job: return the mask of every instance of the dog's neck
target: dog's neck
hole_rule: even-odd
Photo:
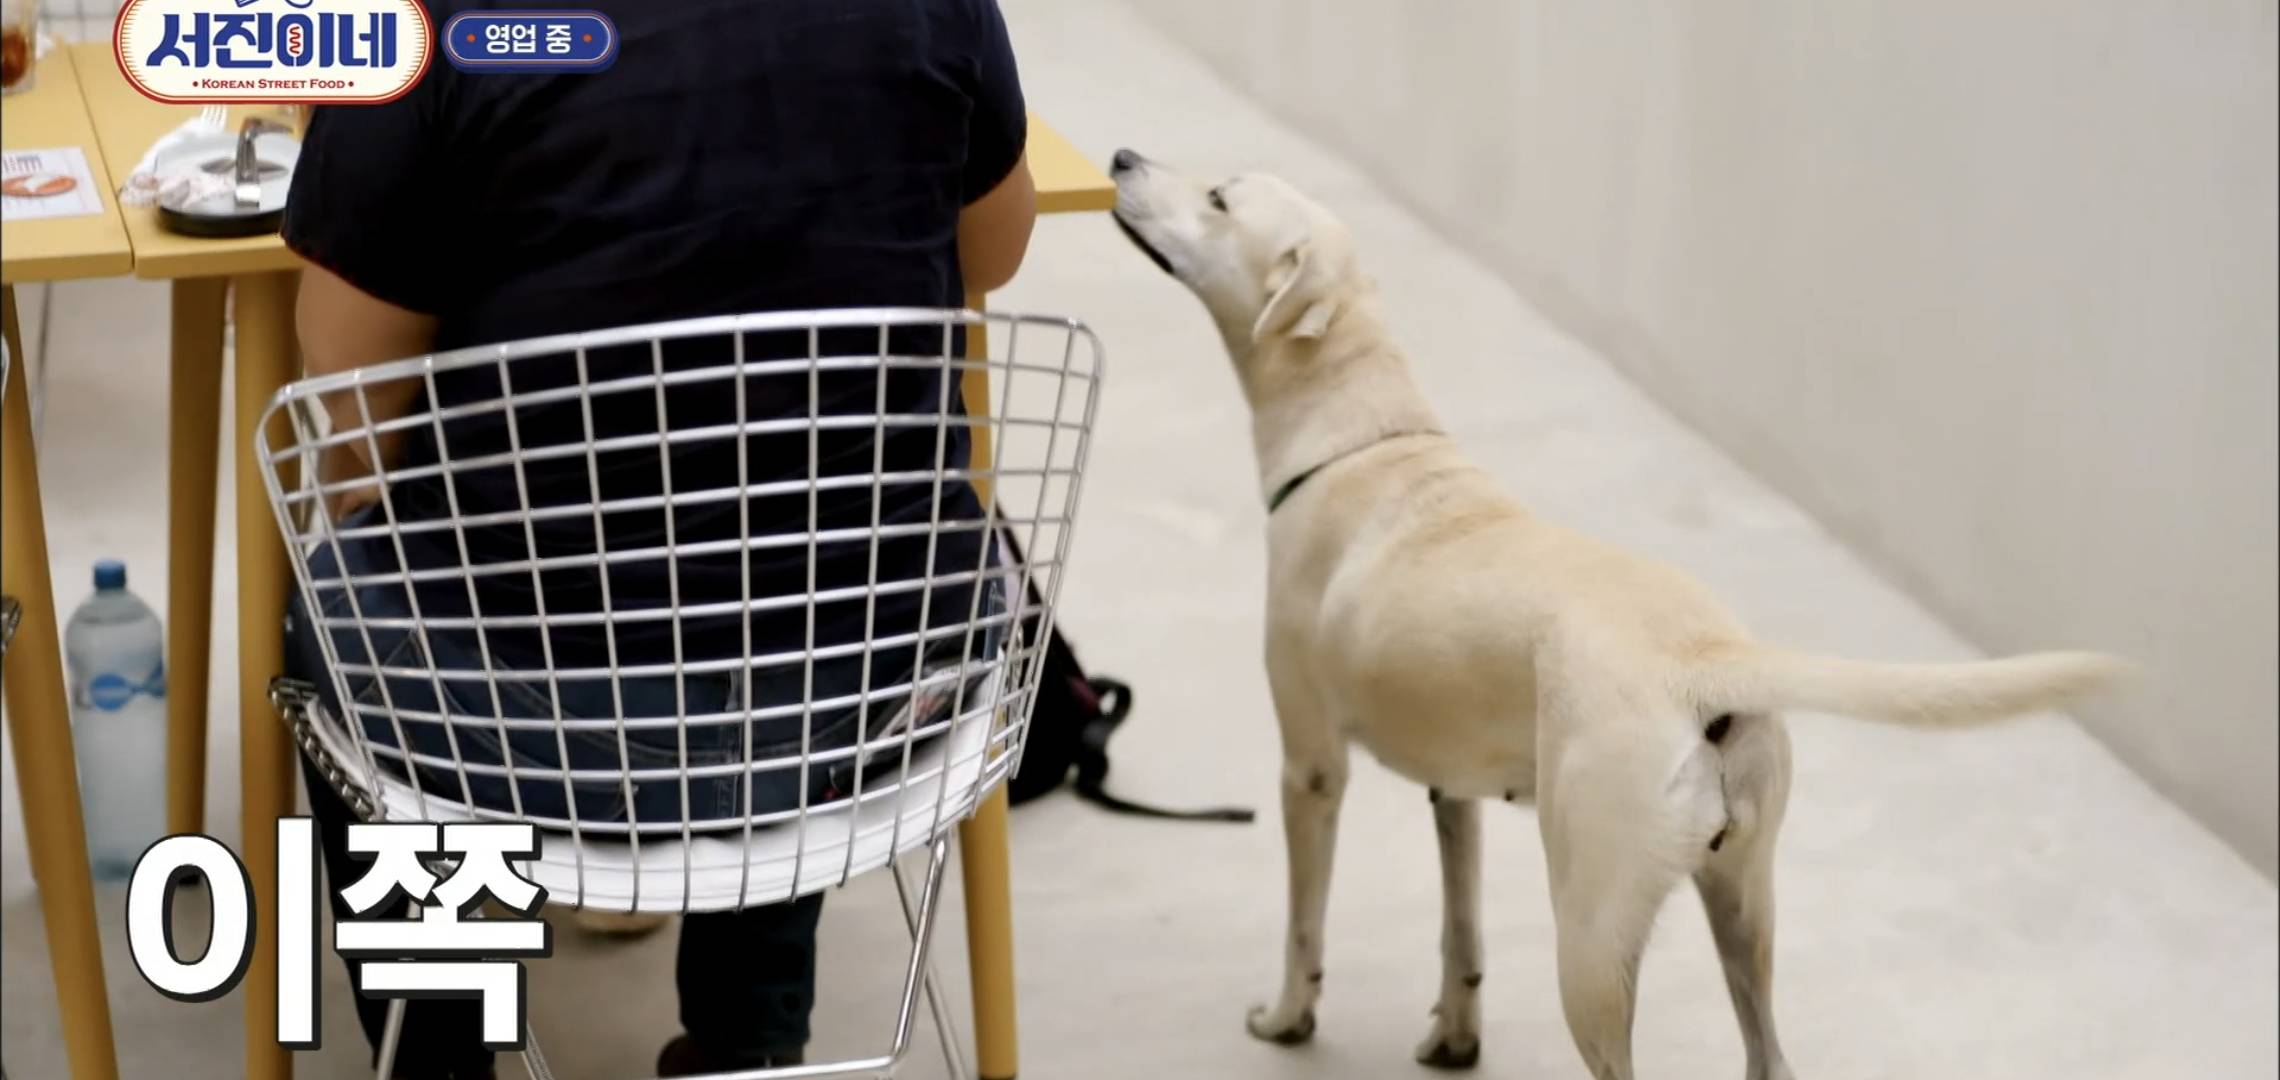
[[[1338,313],[1321,339],[1305,340],[1278,338],[1253,345],[1246,335],[1228,334],[1230,350],[1239,350],[1236,365],[1252,409],[1254,443],[1262,498],[1270,499],[1295,478],[1392,436],[1443,431],[1436,415],[1412,379],[1405,359],[1389,340],[1373,303],[1352,303]]]

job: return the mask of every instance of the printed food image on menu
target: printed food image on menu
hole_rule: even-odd
[[[102,200],[81,148],[72,147],[42,150],[8,151],[0,161],[0,215],[10,222],[102,213]]]

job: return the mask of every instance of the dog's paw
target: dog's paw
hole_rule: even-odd
[[[1479,1063],[1481,1047],[1478,1035],[1436,1031],[1417,1048],[1415,1060],[1419,1063],[1432,1068],[1448,1070],[1470,1070]]]
[[[1295,1016],[1285,1017],[1281,1011],[1261,1006],[1253,1009],[1248,1016],[1246,1025],[1249,1032],[1258,1039],[1283,1046],[1297,1046],[1310,1041],[1316,1032],[1316,1016],[1311,1008],[1298,1011]]]

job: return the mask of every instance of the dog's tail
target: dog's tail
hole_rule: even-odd
[[[1696,691],[1711,713],[1762,713],[1801,708],[1921,728],[1969,726],[2059,707],[2111,686],[2132,670],[2126,662],[2099,653],[2046,652],[1978,662],[1930,664],[1886,663],[1821,656],[1753,645],[1722,651],[1704,666]]]

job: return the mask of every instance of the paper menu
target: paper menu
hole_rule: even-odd
[[[100,214],[103,210],[102,198],[81,147],[67,147],[54,149],[8,150],[0,158],[0,218],[9,222]]]

